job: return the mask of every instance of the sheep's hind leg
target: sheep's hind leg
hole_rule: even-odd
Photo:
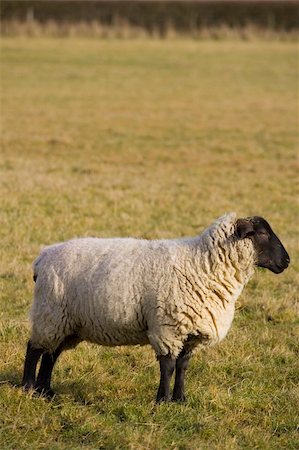
[[[43,355],[37,379],[35,386],[35,391],[44,396],[50,398],[54,396],[54,393],[50,387],[51,379],[52,374],[55,363],[63,349],[58,348],[55,352],[51,353],[46,352]]]
[[[33,347],[31,342],[29,339],[27,346],[27,350],[25,360],[23,377],[22,381],[22,385],[23,385],[25,390],[33,389],[35,386],[35,381],[37,362],[38,364],[39,359],[43,352],[43,349]]]
[[[160,382],[157,394],[156,401],[158,403],[165,401],[168,401],[169,397],[170,384],[171,378],[175,367],[176,361],[175,359],[170,357],[171,356],[159,356],[158,358],[160,365]]]
[[[187,351],[183,350],[182,351],[176,361],[176,368],[175,381],[172,398],[172,401],[182,402],[186,400],[185,393],[185,388],[184,384],[185,376],[185,372],[188,366],[188,365],[191,355],[185,352]]]
[[[66,338],[52,354],[47,352],[43,355],[40,368],[35,386],[35,390],[40,394],[46,397],[51,398],[55,395],[54,391],[50,387],[51,383],[51,379],[54,366],[56,362],[62,351],[70,348],[74,348],[79,342],[80,340],[77,336],[73,335]]]

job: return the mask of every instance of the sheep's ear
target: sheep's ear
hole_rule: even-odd
[[[236,227],[235,232],[238,238],[240,239],[244,239],[244,238],[252,235],[256,232],[254,232],[253,224],[249,219],[241,218],[236,221]]]

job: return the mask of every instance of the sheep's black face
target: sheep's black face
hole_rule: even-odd
[[[249,238],[252,240],[257,256],[257,265],[268,269],[277,274],[280,273],[287,268],[290,262],[289,256],[278,237],[275,234],[266,220],[260,217],[252,217],[245,219],[238,219],[236,226],[236,234],[240,239]]]

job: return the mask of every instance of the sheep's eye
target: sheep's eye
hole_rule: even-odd
[[[264,237],[268,237],[268,233],[264,231],[259,231],[258,234],[259,236]]]

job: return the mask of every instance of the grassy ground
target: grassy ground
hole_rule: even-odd
[[[198,42],[192,41],[47,39],[7,38],[2,40],[2,144],[0,167],[1,256],[0,261],[0,449],[7,449],[253,449],[297,449],[299,445],[298,424],[299,330],[296,274],[298,270],[298,216],[296,209],[297,155],[296,151],[297,89],[296,43],[283,42]],[[102,236],[129,235],[157,238],[197,234],[216,217],[234,209],[240,216],[258,214],[268,219],[291,255],[292,266],[279,277],[261,269],[251,281],[239,301],[235,321],[227,338],[220,346],[195,356],[187,377],[188,402],[183,405],[172,404],[156,406],[153,401],[158,380],[158,366],[150,348],[124,348],[110,349],[84,344],[74,351],[65,353],[56,368],[52,385],[59,395],[51,402],[24,394],[20,387],[25,346],[29,333],[28,315],[33,289],[31,262],[43,245],[77,236],[92,235]]]

